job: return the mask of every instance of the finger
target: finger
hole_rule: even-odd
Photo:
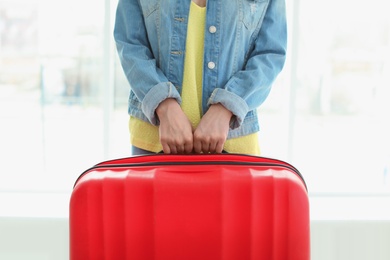
[[[171,145],[169,146],[170,150],[170,153],[173,154],[177,154],[177,149],[175,145]]]
[[[216,152],[217,142],[213,142],[209,144],[209,152],[211,153],[215,153]]]
[[[202,152],[202,143],[199,141],[194,141],[193,146],[194,152],[199,154],[200,153]]]
[[[166,154],[170,154],[171,152],[170,147],[166,144],[162,144],[163,148],[163,152]]]
[[[185,148],[184,147],[186,146],[182,145],[178,145],[176,146],[177,152],[177,153],[182,154],[184,153]]]
[[[224,145],[224,142],[221,142],[221,141],[217,143],[215,151],[217,153],[222,153]]]
[[[206,154],[210,152],[210,146],[209,142],[202,142],[202,152]]]
[[[184,146],[184,153],[189,154],[190,152],[191,154],[193,150],[193,146],[192,142],[190,143],[186,143]]]

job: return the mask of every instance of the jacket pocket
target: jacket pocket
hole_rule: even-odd
[[[241,9],[243,13],[242,16],[243,17],[242,21],[245,26],[247,29],[252,31],[254,30],[258,27],[260,22],[263,18],[265,14],[267,6],[268,6],[269,0],[242,0],[242,7]]]

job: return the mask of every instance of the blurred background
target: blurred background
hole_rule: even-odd
[[[74,181],[86,169],[103,160],[130,156],[127,107],[129,87],[125,79],[116,54],[112,33],[117,0],[1,0],[0,7],[0,259],[58,260],[68,258],[68,204]],[[286,0],[288,9],[289,43],[287,63],[275,84],[268,99],[259,110],[261,126],[260,141],[263,156],[281,159],[293,164],[300,170],[308,184],[311,207],[312,260],[361,259],[377,260],[390,259],[390,93],[390,17],[387,12],[386,0],[373,0],[369,2],[360,0]]]

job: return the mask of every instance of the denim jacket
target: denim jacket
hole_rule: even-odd
[[[233,113],[228,138],[236,137],[253,133],[259,130],[259,126],[256,109],[262,104],[268,95],[273,82],[283,67],[285,61],[287,40],[285,0],[207,0],[204,54],[202,107],[204,114],[210,105],[220,103]],[[180,104],[183,76],[183,72],[189,9],[191,0],[119,0],[115,21],[114,36],[122,67],[131,87],[128,110],[129,114],[149,122],[154,125],[159,124],[155,111],[160,102],[168,98],[175,98]]]

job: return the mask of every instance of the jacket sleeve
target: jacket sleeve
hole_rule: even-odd
[[[282,69],[284,65],[286,57],[287,33],[285,2],[284,0],[271,0],[266,11],[264,18],[253,47],[249,53],[245,67],[232,76],[223,88],[215,89],[210,98],[209,104],[221,103],[235,115],[231,123],[231,129],[239,127],[242,123],[246,115],[249,111],[257,109],[266,99],[270,91],[272,84]]]
[[[137,98],[142,104],[142,110],[148,119],[152,124],[157,125],[158,121],[155,110],[160,103],[167,98],[175,98],[179,103],[181,102],[180,95],[177,90],[158,67],[149,43],[147,32],[145,25],[143,13],[138,0],[119,0],[116,13],[114,32],[114,37],[117,49],[124,73],[131,87]]]

